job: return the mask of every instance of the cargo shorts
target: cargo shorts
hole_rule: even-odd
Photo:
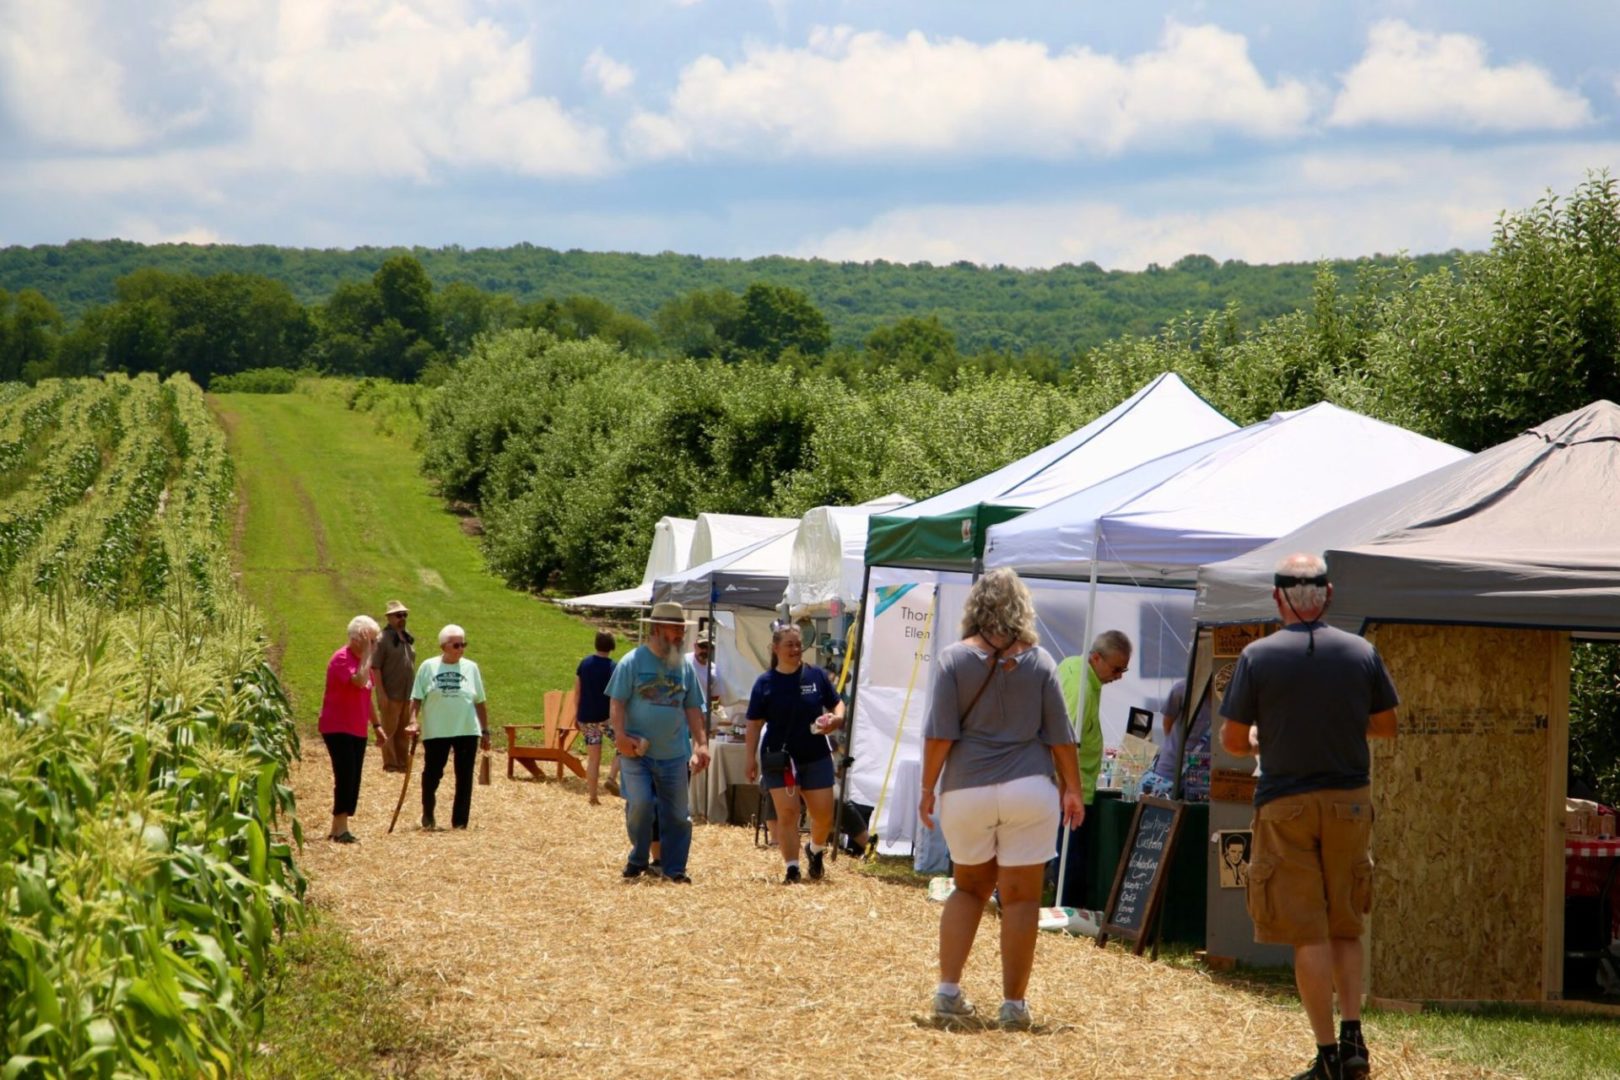
[[[1371,905],[1373,864],[1368,850],[1373,815],[1369,787],[1350,790],[1323,790],[1278,798],[1258,807],[1253,822],[1253,846],[1247,890],[1247,903],[1257,942],[1299,945],[1361,937]]]

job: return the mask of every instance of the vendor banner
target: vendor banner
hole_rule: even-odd
[[[873,685],[901,689],[919,684],[926,687],[933,662],[936,586],[933,582],[908,581],[874,587],[867,631],[870,635],[867,663]]]

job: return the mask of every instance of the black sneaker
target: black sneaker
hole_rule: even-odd
[[[644,874],[649,872],[649,868],[645,866],[640,866],[633,864],[627,864],[624,868],[621,876],[627,880],[637,878]]]
[[[824,862],[825,850],[819,851],[807,850],[808,858],[808,877],[812,880],[821,880],[824,875]]]
[[[692,884],[692,880],[686,873],[677,873],[668,875],[666,880],[676,884]]]
[[[1326,1059],[1320,1050],[1310,1069],[1294,1077],[1293,1080],[1342,1080],[1342,1066],[1335,1051],[1330,1058]]]
[[[798,883],[802,880],[799,866],[795,865],[789,865],[786,869],[785,876],[783,882],[784,886]]]

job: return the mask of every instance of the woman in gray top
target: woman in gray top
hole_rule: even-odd
[[[996,569],[979,578],[968,595],[962,621],[963,640],[941,651],[925,733],[920,818],[932,829],[938,783],[939,824],[954,862],[955,890],[945,904],[940,930],[940,983],[933,1000],[934,1016],[946,1020],[973,1015],[959,982],[985,907],[993,891],[1000,896],[1003,1000],[998,1019],[1002,1027],[1026,1029],[1032,1024],[1025,997],[1033,961],[1045,864],[1054,857],[1059,821],[1078,827],[1084,812],[1074,739],[1052,657],[1038,645],[1033,602],[1028,590],[1012,570]]]

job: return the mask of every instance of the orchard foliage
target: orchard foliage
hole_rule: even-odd
[[[0,863],[0,1066],[7,1077],[235,1076],[251,1047],[280,932],[300,916],[303,883],[292,863],[293,805],[287,770],[298,744],[278,679],[268,667],[256,618],[234,591],[224,540],[234,481],[223,438],[192,381],[145,375],[0,388],[0,438],[22,448],[0,462],[0,840],[8,858]]]

